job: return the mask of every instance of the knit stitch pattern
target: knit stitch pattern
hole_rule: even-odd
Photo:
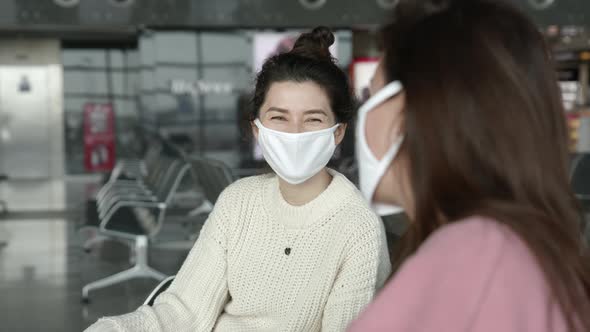
[[[236,332],[283,331],[287,332],[344,331],[350,322],[356,318],[383,285],[391,270],[383,225],[380,219],[370,209],[354,185],[341,174],[331,170],[333,180],[326,190],[313,200],[302,206],[292,206],[283,199],[276,175],[264,175],[239,180],[224,191],[204,226],[198,239],[169,289],[158,297],[153,306],[143,306],[131,313],[119,316],[103,318],[86,330],[87,332],[106,331],[159,331]]]

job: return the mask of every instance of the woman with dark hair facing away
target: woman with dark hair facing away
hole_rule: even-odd
[[[258,75],[250,118],[253,132],[267,161],[275,173],[239,180],[223,192],[190,253],[169,289],[159,295],[153,306],[143,306],[129,314],[101,319],[87,331],[226,331],[230,332],[249,331],[343,331],[371,300],[376,292],[384,283],[391,270],[383,226],[354,185],[342,175],[326,167],[336,147],[342,140],[354,106],[346,75],[335,63],[328,49],[335,37],[327,28],[318,28],[300,36],[292,51],[269,58]]]
[[[499,0],[401,0],[394,23],[384,33],[384,54],[372,82],[372,97],[359,112],[357,139],[362,192],[371,200],[404,208],[412,224],[402,240],[396,271],[376,299],[348,330],[356,332],[384,331],[491,332],[590,332],[590,255],[581,235],[583,223],[568,181],[568,155],[565,116],[550,54],[537,27],[518,11]]]

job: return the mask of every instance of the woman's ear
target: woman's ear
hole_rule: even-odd
[[[341,123],[336,130],[334,134],[335,136],[335,141],[336,145],[339,145],[343,140],[346,132],[347,126],[347,124]]]
[[[259,128],[255,125],[254,121],[250,121],[250,123],[253,135],[256,140],[258,140],[258,138]]]

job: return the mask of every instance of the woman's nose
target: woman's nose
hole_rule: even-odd
[[[303,122],[301,121],[290,121],[285,129],[286,129],[286,132],[291,133],[301,133],[305,131],[303,127]]]

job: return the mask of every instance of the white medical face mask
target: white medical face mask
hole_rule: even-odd
[[[402,91],[403,87],[400,81],[393,81],[384,87],[366,101],[359,109],[356,130],[356,153],[359,170],[359,185],[362,194],[371,204],[376,213],[383,216],[401,212],[403,208],[391,204],[377,203],[373,202],[373,197],[379,183],[397,154],[404,138],[402,137],[396,140],[381,159],[377,159],[369,147],[366,138],[366,122],[367,114],[379,105]]]
[[[254,122],[259,129],[258,136],[258,142],[264,157],[267,162],[276,173],[281,178],[291,184],[299,184],[304,182],[318,173],[326,166],[334,153],[336,146],[334,133],[339,126],[339,124],[327,129],[301,133],[288,133],[274,130],[264,127],[257,118]]]

